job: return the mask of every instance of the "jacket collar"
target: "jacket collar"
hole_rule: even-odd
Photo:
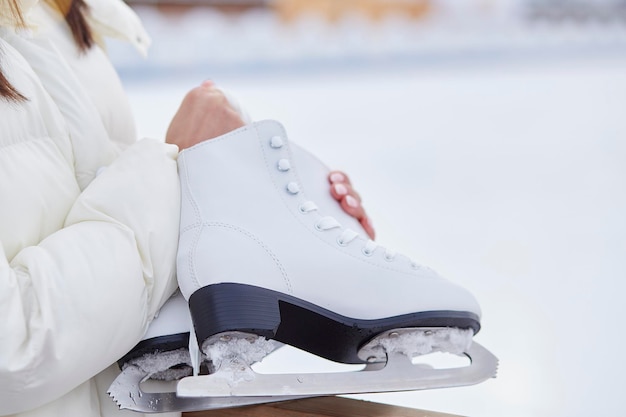
[[[90,13],[87,17],[90,26],[97,36],[101,38],[114,38],[129,42],[132,45],[144,56],[146,56],[151,40],[139,18],[133,10],[121,0],[85,0],[90,9]]]

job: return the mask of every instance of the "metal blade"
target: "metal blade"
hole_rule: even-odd
[[[399,352],[389,355],[387,364],[380,370],[380,363],[356,372],[305,374],[258,374],[244,363],[234,360],[224,365],[214,374],[183,378],[178,384],[177,393],[178,397],[194,398],[211,397],[215,398],[232,396],[248,398],[262,396],[288,396],[293,395],[312,396],[422,390],[470,385],[477,384],[496,375],[498,363],[497,358],[482,346],[474,342],[465,354],[472,361],[469,366],[450,369],[436,369],[412,364],[409,358]]]
[[[126,409],[146,413],[181,412],[199,411],[224,408],[283,401],[297,399],[304,396],[282,396],[278,397],[256,396],[239,397],[225,396],[209,396],[180,398],[175,392],[154,393],[141,391],[140,384],[149,377],[137,366],[128,366],[114,381],[110,387],[108,393],[121,409]]]

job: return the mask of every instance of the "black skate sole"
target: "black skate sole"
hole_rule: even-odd
[[[360,364],[365,362],[358,357],[358,350],[375,336],[387,330],[412,327],[440,327],[470,329],[476,334],[480,328],[478,315],[470,312],[448,311],[434,311],[414,313],[373,320],[363,320],[343,316],[308,302],[289,295],[259,287],[233,283],[221,283],[204,287],[193,293],[189,300],[190,310],[199,346],[209,337],[224,332],[237,331],[255,334],[287,344],[336,362],[351,364]]]
[[[166,352],[188,347],[190,334],[189,332],[160,336],[144,340],[140,342],[129,352],[117,361],[118,365],[122,370],[125,364],[130,361],[141,357],[147,354],[153,354],[162,352]]]

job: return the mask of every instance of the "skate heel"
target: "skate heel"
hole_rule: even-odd
[[[358,347],[365,341],[385,329],[377,325],[369,326],[363,321],[342,316],[301,299],[279,292],[251,285],[231,283],[222,283],[205,286],[193,293],[189,300],[189,306],[199,346],[205,354],[208,347],[218,341],[228,342],[231,338],[241,340],[253,335],[287,344],[337,362],[358,364],[363,362],[357,355]],[[247,337],[232,337],[236,334],[249,336]]]
[[[212,336],[228,332],[238,332],[258,335],[268,339],[274,339],[281,321],[278,297],[275,292],[253,286],[229,283],[207,285],[193,293],[189,300],[189,306],[199,347],[203,348],[203,344]]]
[[[451,328],[470,329],[471,335],[479,330],[479,319],[473,314],[468,312],[440,311],[421,312],[370,320],[346,317],[301,299],[289,295],[264,288],[244,284],[222,283],[205,286],[197,291],[189,298],[189,305],[199,346],[204,350],[207,340],[216,335],[229,332],[238,332],[256,335],[284,343],[336,362],[351,364],[368,363],[367,358],[359,357],[359,350],[369,341],[382,333],[393,329],[412,328]]]

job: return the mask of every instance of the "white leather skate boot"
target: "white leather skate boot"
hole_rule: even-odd
[[[188,348],[190,338],[191,320],[187,302],[178,290],[163,306],[158,314],[150,324],[143,338],[134,348],[117,362],[122,371],[109,388],[108,393],[120,408],[144,412],[191,411],[198,408],[189,405],[197,405],[187,401],[182,408],[174,393],[167,389],[156,392],[144,392],[141,384],[149,380],[151,385],[158,385],[158,381],[174,381],[192,374],[192,364]],[[205,367],[210,364],[204,363]]]
[[[187,302],[178,290],[164,305],[151,323],[141,341],[128,353],[117,362],[122,372],[110,387],[109,394],[121,408],[142,412],[195,411],[276,401],[281,398],[239,398],[227,397],[219,399],[211,398],[180,398],[166,386],[154,381],[175,381],[192,374],[193,366],[189,349],[191,318]],[[344,214],[339,204],[330,196],[328,179],[329,169],[315,157],[303,149],[293,145],[294,159],[302,169],[302,180],[312,194],[328,212],[337,215]],[[200,374],[207,374],[213,371],[213,365],[210,358],[201,354],[198,359],[201,367]],[[356,219],[350,218],[346,222],[355,230],[365,233]],[[279,348],[282,344],[277,342],[264,345],[265,352]],[[153,392],[144,392],[141,387],[145,380]],[[164,388],[155,390],[155,386]]]
[[[142,340],[131,351],[118,361],[121,371],[109,388],[108,393],[120,408],[146,413],[187,412],[226,408],[286,400],[295,397],[259,397],[235,397],[231,396],[192,398],[177,396],[175,385],[181,378],[192,375],[194,365],[189,348],[191,321],[188,305],[181,293],[177,291],[164,305],[150,325]],[[202,375],[210,374],[214,368],[209,357],[201,354],[198,358]],[[274,349],[280,347],[280,343],[275,343]]]
[[[134,348],[117,362],[123,371],[127,366],[147,358],[149,362],[155,354],[167,352],[177,352],[177,358],[162,362],[151,369],[151,365],[145,363],[144,368],[150,373],[150,377],[157,379],[172,380],[191,374],[189,354],[187,350],[189,343],[191,320],[187,303],[181,293],[177,291],[163,306],[148,328],[142,339]]]
[[[330,360],[346,363],[387,362],[396,351],[412,356],[434,350],[467,351],[473,335],[480,327],[480,308],[470,293],[405,257],[380,247],[344,224],[355,221],[339,209],[332,216],[309,196],[283,127],[273,120],[255,123],[182,151],[178,160],[182,194],[181,225],[178,258],[178,280],[182,293],[188,300],[198,342],[206,354],[214,355],[220,342],[255,335],[289,344]],[[239,391],[229,379],[252,380],[251,375],[241,378],[231,375],[209,387],[197,381],[182,381],[184,395],[274,395],[278,393],[308,395],[342,393],[335,383],[323,382],[330,388],[305,390],[300,378],[292,384],[238,384]],[[376,381],[349,386],[347,393],[426,388],[477,383],[495,373],[495,357],[490,363],[473,370],[472,378],[432,376],[426,385],[397,382],[384,388]],[[486,360],[489,353],[481,351],[474,354]],[[418,337],[412,331],[408,337],[405,329],[418,329]],[[422,338],[411,347],[410,337]]]

